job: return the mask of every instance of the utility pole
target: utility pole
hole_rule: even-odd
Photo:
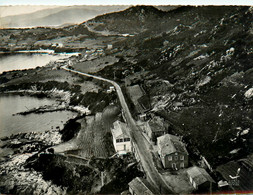
[[[115,69],[114,71],[114,82],[116,78],[115,73]]]
[[[104,171],[102,171],[101,174],[101,183],[103,187],[104,185]]]

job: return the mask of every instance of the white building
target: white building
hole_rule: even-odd
[[[152,195],[159,194],[155,188],[145,179],[143,178],[137,177],[131,181],[128,185],[129,185],[129,191],[131,195]]]
[[[110,86],[109,88],[111,91],[115,91],[115,87],[114,86]]]
[[[113,48],[113,45],[112,44],[108,44],[107,46],[107,50],[108,48],[109,50]]]
[[[116,152],[123,154],[123,153],[127,153],[132,151],[131,141],[129,133],[129,130],[126,124],[126,123],[121,122],[119,121],[115,121],[113,124],[113,128],[111,130],[113,138],[113,142],[114,146]]]
[[[212,187],[211,183],[215,183],[215,182],[212,178],[206,171],[205,169],[195,166],[193,166],[187,170],[187,172],[190,182],[193,186],[195,190],[197,189],[201,191],[202,190],[210,189],[211,185]]]
[[[108,90],[107,88],[107,93],[111,93],[112,91],[116,91],[115,90],[114,86],[110,86]]]

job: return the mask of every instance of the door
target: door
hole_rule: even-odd
[[[176,163],[172,163],[172,168],[176,170],[177,170]]]

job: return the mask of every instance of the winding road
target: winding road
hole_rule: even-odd
[[[158,189],[156,190],[162,194],[174,194],[173,189],[169,184],[169,183],[165,181],[163,177],[157,170],[154,163],[152,154],[149,148],[150,148],[150,144],[148,142],[142,134],[140,129],[136,124],[136,123],[131,114],[121,89],[119,85],[114,81],[110,80],[97,76],[75,70],[70,69],[63,65],[62,69],[88,77],[89,77],[107,82],[111,84],[115,87],[118,97],[120,101],[125,118],[128,126],[130,130],[130,135],[133,142],[136,147],[136,150],[140,159],[141,164],[143,168],[148,180],[152,185]]]

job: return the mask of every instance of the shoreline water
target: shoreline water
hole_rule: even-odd
[[[57,52],[54,50],[48,49],[44,49],[46,50],[40,49],[42,50],[29,50],[7,51],[0,51],[0,75],[4,72],[8,72],[17,70],[34,69],[38,67],[43,67],[54,63],[61,62],[68,63],[69,58],[72,57],[76,57],[80,55],[80,52]]]
[[[7,55],[24,54],[40,54],[57,55],[62,55],[77,56],[81,54],[81,52],[77,51],[59,51],[52,49],[37,49],[31,50],[27,49],[29,50],[14,50],[0,51],[0,55]]]
[[[3,137],[7,135],[14,134],[21,132],[29,132],[33,131],[38,132],[42,132],[48,130],[56,129],[64,126],[65,122],[80,114],[77,109],[72,109],[69,105],[63,102],[62,100],[57,102],[57,99],[51,95],[51,98],[39,98],[29,95],[25,95],[21,96],[16,93],[6,93],[6,91],[2,97],[1,95],[1,110],[8,108],[8,112],[3,113],[0,118],[1,118],[1,130],[0,137]]]
[[[17,70],[34,69],[38,67],[43,67],[48,65],[49,64],[53,64],[51,63],[65,57],[62,55],[57,55],[49,54],[43,53],[45,54],[35,53],[6,53],[0,55],[0,74],[2,74],[4,72],[8,72]]]
[[[55,50],[51,49],[38,49],[34,50],[24,50],[8,51],[0,51],[0,54],[24,54],[22,53],[27,54],[46,54],[61,55],[61,54],[66,55],[73,55],[77,56],[81,53],[79,52],[74,52],[76,51],[70,52],[56,52]]]
[[[25,53],[29,53],[44,54],[54,54],[55,52],[56,51],[52,50],[46,49],[48,50],[21,50],[10,52],[12,51],[0,51],[0,54],[16,54]]]

